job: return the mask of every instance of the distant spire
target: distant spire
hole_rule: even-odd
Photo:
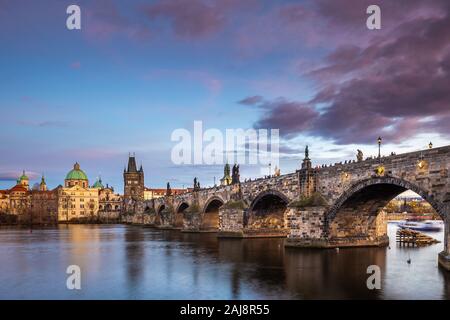
[[[128,168],[127,172],[133,172],[133,173],[137,172],[137,168],[134,153],[131,157],[131,154],[129,157],[128,164]]]
[[[47,191],[47,186],[45,180],[44,174],[42,174],[41,181],[41,182],[39,186],[39,190],[42,191]]]

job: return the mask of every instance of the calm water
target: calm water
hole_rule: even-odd
[[[283,239],[218,239],[212,234],[187,234],[176,231],[166,231],[136,226],[111,225],[107,226],[72,225],[43,230],[0,229],[0,299],[246,299],[303,299],[336,298],[345,299],[362,298],[385,299],[450,299],[450,275],[438,268],[436,255],[444,248],[442,243],[424,248],[400,248],[394,243],[396,226],[390,224],[391,248],[367,248],[332,250],[310,250],[284,249]],[[383,269],[382,290],[369,291],[366,287],[366,267],[372,264],[379,265]],[[73,264],[80,265],[82,273],[82,290],[66,290],[66,267]],[[443,233],[433,233],[434,237],[442,240]],[[409,256],[412,261],[410,266],[406,262]]]

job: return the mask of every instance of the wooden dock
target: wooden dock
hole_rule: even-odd
[[[399,245],[404,246],[424,246],[439,243],[441,242],[427,235],[420,232],[408,229],[398,229],[396,235],[396,240]]]

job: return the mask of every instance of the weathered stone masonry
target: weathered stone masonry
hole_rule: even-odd
[[[148,216],[142,219],[147,224],[167,228],[181,228],[182,231],[201,232],[217,231],[219,236],[250,237],[262,237],[287,236],[286,245],[295,247],[378,246],[387,244],[386,225],[382,209],[389,201],[402,192],[409,189],[417,193],[428,201],[445,222],[445,248],[439,257],[439,263],[450,270],[449,210],[450,198],[450,179],[449,174],[450,146],[356,162],[342,163],[327,167],[313,167],[307,154],[299,170],[294,173],[224,186],[196,190],[192,192],[145,201],[139,201],[134,214]],[[127,221],[134,220],[128,216]]]

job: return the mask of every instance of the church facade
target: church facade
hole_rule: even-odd
[[[44,177],[41,178],[41,182],[34,188],[30,190],[29,179],[24,170],[22,174],[17,180],[15,185],[10,189],[4,190],[0,190],[0,213],[3,217],[7,217],[3,223],[28,223],[33,224],[37,223],[44,224],[54,224],[57,220],[57,189],[52,190],[48,190]]]

